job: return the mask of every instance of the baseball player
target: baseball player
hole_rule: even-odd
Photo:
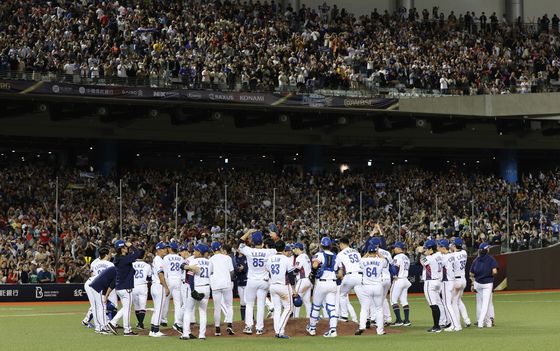
[[[132,299],[138,323],[137,324],[137,329],[144,329],[144,320],[146,312],[146,306],[148,295],[148,282],[151,278],[152,274],[152,270],[150,265],[139,258],[137,261],[133,263],[133,267],[135,271],[134,280],[134,288],[132,292]]]
[[[104,328],[106,324],[105,308],[98,310],[97,305],[98,301],[95,300],[95,296],[96,292],[90,287],[91,282],[95,279],[95,277],[109,267],[114,266],[110,259],[109,249],[106,246],[99,249],[99,257],[92,262],[90,266],[90,271],[91,275],[84,285],[84,286],[90,305],[86,318],[82,323],[87,326],[91,318],[94,322],[95,332],[104,334]]]
[[[381,249],[376,245],[370,245],[367,249],[367,253],[360,261],[359,265],[362,272],[362,281],[361,286],[357,287],[357,293],[361,306],[360,315],[359,328],[354,335],[360,335],[365,331],[367,321],[372,309],[371,305],[373,304],[373,308],[375,312],[373,315],[377,330],[377,335],[384,335],[383,299],[385,298],[383,284],[383,270],[389,266],[389,261],[377,251]]]
[[[293,261],[287,255],[292,252],[290,247],[287,252],[285,243],[281,240],[275,243],[277,254],[269,257],[266,262],[265,266],[270,276],[270,290],[271,298],[274,304],[274,326],[276,338],[285,339],[289,338],[285,333],[285,327],[293,308],[292,299],[295,294],[292,286],[295,281],[295,278],[292,273],[295,269],[292,263]]]
[[[182,265],[182,269],[192,273],[187,275],[189,282],[189,288],[185,300],[183,333],[180,339],[185,340],[196,338],[191,333],[191,321],[192,313],[195,309],[197,302],[199,305],[199,313],[200,317],[199,324],[200,325],[198,339],[202,340],[206,340],[207,307],[210,294],[210,277],[213,273],[213,265],[207,257],[209,250],[208,246],[204,244],[197,244],[194,249],[194,258],[189,259],[187,263]]]
[[[410,263],[409,257],[404,254],[405,246],[403,242],[397,242],[393,245],[394,249],[393,265],[396,272],[390,293],[391,303],[397,320],[391,325],[396,326],[410,326],[411,324],[409,317],[409,313],[410,311],[408,303],[408,290],[412,284],[411,284],[408,278]],[[399,300],[404,313],[404,322],[401,318],[399,303]]]
[[[167,253],[168,244],[159,241],[155,246],[156,252],[152,265],[152,283],[150,291],[153,299],[154,309],[151,320],[151,327],[149,335],[151,337],[161,337],[166,336],[160,330],[160,326],[164,305],[165,298],[169,295],[170,291],[165,277],[164,268],[164,261],[163,259]]]
[[[316,336],[316,327],[319,317],[321,307],[324,303],[329,319],[329,330],[322,336],[327,337],[337,337],[337,325],[338,317],[336,307],[336,294],[337,290],[336,281],[336,255],[331,250],[331,239],[328,237],[323,237],[320,242],[321,250],[313,257],[312,264],[312,270],[310,276],[310,280],[316,283],[313,291],[312,308],[310,315],[310,322],[306,329],[309,335]]]
[[[462,300],[463,293],[466,287],[466,282],[465,273],[467,260],[468,256],[465,250],[462,249],[463,243],[461,238],[457,237],[453,241],[451,248],[455,257],[456,264],[455,269],[455,280],[453,294],[457,296],[453,299],[455,299],[457,303],[454,307],[458,308],[455,311],[458,317],[462,317],[466,327],[470,327],[471,323],[467,310]]]
[[[164,266],[164,275],[170,292],[166,300],[173,298],[174,308],[174,320],[173,329],[179,332],[182,332],[182,315],[183,310],[181,294],[181,280],[183,273],[180,267],[183,262],[183,258],[177,254],[178,250],[178,244],[175,242],[170,242],[168,250],[168,254],[163,258]],[[165,315],[163,316],[162,321],[167,319]]]
[[[94,317],[102,327],[98,330],[95,331],[102,334],[112,333],[117,336],[117,332],[115,328],[109,328],[109,324],[105,312],[105,303],[109,295],[115,286],[116,270],[115,266],[113,265],[102,271],[90,282],[89,286],[92,291]]]
[[[245,319],[245,326],[243,333],[248,334],[252,334],[254,305],[256,300],[257,305],[256,334],[260,335],[264,334],[264,312],[266,296],[269,290],[269,281],[265,266],[266,259],[276,253],[276,249],[266,249],[262,247],[263,239],[262,232],[253,229],[246,232],[240,239],[239,251],[246,256],[248,266],[247,285],[245,289],[246,314]],[[245,244],[245,243],[251,235],[251,241],[255,247],[251,248]]]
[[[388,325],[392,322],[392,318],[390,306],[388,300],[388,294],[391,287],[391,278],[390,267],[388,264],[383,270],[382,278],[383,292],[383,307],[384,323]],[[376,238],[378,240],[373,240],[374,244],[377,243],[378,249],[377,254],[382,256],[386,258],[389,263],[393,262],[392,261],[392,257],[389,251],[382,248],[382,243],[380,239]]]
[[[108,329],[116,329],[116,324],[122,315],[123,320],[124,336],[135,336],[139,335],[132,330],[130,322],[130,310],[132,303],[131,293],[134,288],[134,276],[135,272],[132,265],[137,259],[144,256],[144,250],[135,248],[130,242],[126,242],[122,240],[117,240],[115,243],[115,248],[117,251],[117,255],[115,256],[114,263],[117,272],[116,277],[115,288],[122,304],[121,310],[113,318],[108,324]]]
[[[295,290],[301,297],[305,306],[306,317],[309,318],[311,311],[311,295],[312,285],[309,279],[309,275],[311,271],[311,261],[304,250],[304,246],[300,241],[294,244],[293,252],[296,256],[295,264],[297,272]],[[294,312],[294,317],[299,318],[300,307],[295,307]]]
[[[441,239],[438,244],[438,250],[441,254],[443,267],[442,274],[442,289],[441,291],[445,312],[452,326],[447,327],[444,331],[449,332],[460,331],[462,328],[459,319],[458,314],[455,313],[456,308],[452,307],[457,305],[457,301],[453,299],[458,295],[453,293],[455,281],[455,256],[449,250],[449,241],[446,239]]]
[[[241,320],[245,322],[246,310],[245,294],[245,290],[247,283],[247,276],[248,272],[247,259],[241,252],[237,251],[234,257],[235,261],[235,277],[240,304],[240,308]]]
[[[431,333],[437,333],[441,332],[440,324],[440,308],[437,306],[441,304],[440,290],[441,292],[442,266],[443,266],[441,254],[437,250],[437,243],[433,240],[427,240],[424,246],[423,256],[420,261],[424,269],[425,276],[424,289],[424,293],[432,312],[433,322],[433,328],[426,330]]]
[[[494,257],[488,254],[489,243],[484,242],[479,245],[479,255],[473,262],[470,271],[471,280],[472,282],[471,289],[476,292],[476,302],[477,312],[478,328],[488,327],[489,328],[493,326],[492,323],[493,313],[491,313],[490,308],[492,301],[493,283],[494,277],[498,271],[498,264]]]
[[[338,272],[338,278],[341,279],[339,298],[339,304],[336,306],[340,308],[340,319],[347,322],[348,318],[349,312],[353,312],[352,320],[356,320],[356,314],[349,302],[348,294],[356,286],[361,284],[362,280],[362,272],[360,268],[360,264],[361,256],[359,252],[349,246],[349,239],[346,237],[340,239],[339,244],[340,251],[336,256],[336,269]]]
[[[222,247],[222,244],[218,242],[213,242],[210,247],[215,254],[209,259],[212,264],[213,269],[213,273],[210,277],[210,283],[214,307],[215,336],[221,336],[221,331],[220,326],[222,305],[225,307],[225,321],[228,325],[226,330],[229,335],[234,335],[233,326],[233,286],[232,281],[234,277],[234,270],[232,258],[226,254]]]

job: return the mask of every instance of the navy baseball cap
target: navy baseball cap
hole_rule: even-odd
[[[168,247],[167,243],[163,242],[158,242],[155,247],[157,249],[155,250],[164,249]]]
[[[169,247],[175,251],[179,250],[177,249],[179,248],[177,243],[175,242],[171,242],[169,245]]]
[[[463,242],[461,238],[460,237],[456,237],[453,242],[454,245],[457,246],[462,246],[463,244]]]
[[[303,243],[299,242],[297,242],[294,244],[294,248],[301,249],[299,250],[304,250],[304,246]]]
[[[211,249],[212,251],[216,251],[220,250],[222,246],[220,242],[212,242],[211,245]]]
[[[117,240],[114,245],[114,247],[118,249],[124,247],[125,245],[125,241],[121,240]]]
[[[395,248],[399,248],[404,250],[405,248],[405,244],[399,241],[398,241],[394,243],[393,246]]]
[[[438,246],[443,247],[447,249],[449,249],[449,241],[446,239],[442,239],[438,242]]]
[[[322,246],[326,247],[331,246],[332,242],[330,238],[325,236],[325,237],[322,238],[320,242],[321,246]]]
[[[371,239],[370,243],[371,245],[380,246],[381,244],[381,240],[377,237],[375,237]]]
[[[257,231],[252,234],[252,236],[251,241],[255,244],[260,245],[258,244],[262,244],[263,239],[263,235],[261,231]]]
[[[429,248],[435,246],[437,246],[436,241],[431,239],[429,240],[427,240],[424,245],[424,248]]]
[[[378,248],[378,245],[372,244],[370,244],[367,249],[368,252],[376,252]]]
[[[209,251],[209,247],[207,245],[203,244],[197,244],[194,249],[195,251],[199,251],[202,254],[204,254],[208,252]]]
[[[181,245],[179,248],[179,252],[186,251],[188,251],[188,246],[186,243],[185,245]]]
[[[291,251],[293,250],[293,246],[289,244],[287,244],[285,245],[285,249],[284,251],[286,252]]]
[[[479,250],[483,250],[488,249],[488,248],[490,245],[488,243],[484,242],[480,244],[479,249]]]

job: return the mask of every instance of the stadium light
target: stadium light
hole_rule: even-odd
[[[229,163],[229,159],[227,158],[225,158],[224,163],[227,164]]]
[[[343,173],[349,170],[350,168],[347,164],[343,164],[341,165],[340,166],[340,172]]]
[[[370,167],[372,166],[372,160],[368,160],[367,164],[369,168]]]

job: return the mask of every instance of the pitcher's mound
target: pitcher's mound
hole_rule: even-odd
[[[225,323],[221,325],[221,338],[256,337],[271,337],[275,336],[273,324],[273,318],[265,319],[265,331],[264,335],[256,336],[254,326],[252,335],[248,335],[241,333],[245,326],[244,322],[238,321],[233,323],[235,335],[227,335]],[[308,323],[308,319],[303,319],[290,319],[287,324],[285,330],[286,335],[293,337],[310,337],[305,330]],[[358,324],[351,322],[339,322],[337,326],[337,334],[340,336],[353,336],[355,331],[358,329]],[[321,337],[328,329],[328,322],[322,319],[317,326],[317,337]],[[161,330],[166,335],[175,337],[179,337],[181,334],[170,328],[166,328]],[[206,335],[207,338],[214,338],[215,326],[207,326]],[[386,334],[402,333],[403,330],[395,328],[385,328]],[[373,327],[372,329],[366,329],[362,335],[367,335],[371,336],[376,335],[376,331]],[[194,325],[191,329],[191,333],[198,337],[199,329],[198,325]],[[149,330],[139,331],[139,335],[148,335]]]

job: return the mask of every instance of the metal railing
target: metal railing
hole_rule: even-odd
[[[357,97],[413,98],[422,97],[427,97],[473,95],[468,87],[459,87],[451,86],[444,92],[437,89],[430,89],[408,88],[402,83],[387,85],[363,76],[357,87],[352,89],[345,87],[325,87],[320,84],[307,84],[289,85],[272,89],[243,83],[238,79],[229,83],[202,82],[198,79],[194,79],[169,76],[152,75],[145,77],[94,77],[77,74],[67,74],[27,70],[23,71],[13,71],[0,68],[0,79],[14,80],[41,81],[81,85],[125,86],[193,90],[209,90],[227,92],[256,92],[283,93],[287,92],[307,94],[312,93],[328,96]],[[520,84],[505,87],[500,93],[517,93],[556,92],[560,91],[560,80],[553,80],[543,79],[540,84],[533,82],[524,90]]]

